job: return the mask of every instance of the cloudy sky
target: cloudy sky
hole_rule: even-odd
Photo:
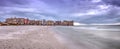
[[[0,0],[0,21],[4,21],[5,18],[14,17],[22,17],[32,19],[38,20],[42,19],[53,20],[73,20],[77,22],[84,23],[116,23],[120,22],[120,0]]]

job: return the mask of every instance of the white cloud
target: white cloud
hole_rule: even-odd
[[[97,3],[102,1],[101,0],[92,0],[93,3]]]
[[[72,16],[76,16],[80,17],[81,16],[92,15],[97,15],[101,13],[96,10],[89,10],[88,12],[84,13],[76,13],[72,14]]]
[[[109,9],[110,7],[110,5],[98,5],[98,8],[104,10],[105,9]]]
[[[14,7],[13,9],[17,11],[29,12],[33,12],[38,11],[36,9],[32,8],[22,8]]]
[[[86,12],[82,13],[81,12],[79,13],[80,12],[71,14],[73,16],[78,17],[89,16],[102,15],[107,13],[110,9],[109,8],[113,6],[107,5],[109,6],[105,5],[101,5],[97,6],[99,8],[95,9],[91,9]]]

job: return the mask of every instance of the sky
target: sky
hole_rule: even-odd
[[[39,20],[43,19],[50,20],[72,20],[76,22],[85,23],[119,23],[120,21],[120,0],[0,0],[0,21],[4,21],[6,18],[17,17],[27,18],[35,20]]]

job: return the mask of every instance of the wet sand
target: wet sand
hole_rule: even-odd
[[[86,29],[79,27],[73,27],[75,26],[71,27],[67,27],[63,26],[65,27],[56,27],[54,30],[56,29],[56,33],[62,37],[64,38],[65,43],[68,47],[70,49],[120,49],[120,30],[119,29],[115,30],[117,29],[109,29],[111,28],[103,29],[92,29],[88,27]],[[106,27],[105,25],[104,27]]]
[[[59,41],[58,40],[55,36],[54,30],[53,32],[50,27],[44,26],[0,26],[0,49],[67,49],[67,48],[64,44]]]

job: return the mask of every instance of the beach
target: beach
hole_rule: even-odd
[[[54,31],[53,32],[49,26],[0,26],[0,49],[67,49],[67,48],[63,43],[58,41],[54,34],[55,34]]]
[[[87,25],[83,25],[79,26],[59,26],[54,28],[55,31],[56,29],[56,33],[64,39],[61,40],[65,42],[64,43],[68,46],[69,49],[120,49],[120,26],[114,25],[111,26],[107,25],[99,25],[95,26]]]
[[[90,26],[84,25],[86,26],[0,26],[0,49],[120,49],[120,26]]]

